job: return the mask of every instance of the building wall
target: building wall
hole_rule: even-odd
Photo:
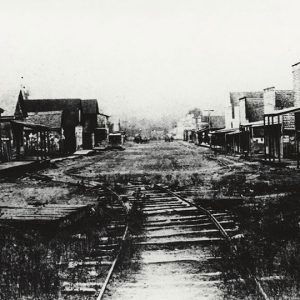
[[[255,98],[262,98],[263,96],[263,92],[259,91],[256,91],[252,92],[230,92],[230,107],[225,109],[225,122],[226,128],[239,128],[239,127],[242,121],[243,123],[245,110],[244,108],[242,112],[240,112],[240,99],[244,97]],[[231,112],[231,117],[230,114],[230,110]]]
[[[292,66],[293,80],[293,86],[295,101],[295,107],[300,107],[300,63],[298,63]]]
[[[239,108],[239,116],[241,124],[245,124],[248,123],[246,117],[246,99],[240,99],[239,106],[240,110]]]
[[[274,111],[275,107],[276,96],[275,93],[275,87],[272,87],[264,89],[264,96],[263,94],[264,102],[264,113],[266,114],[271,112]]]
[[[231,106],[227,106],[226,108],[225,106],[225,128],[230,129],[228,128],[233,128],[232,121],[232,108]]]
[[[235,105],[234,108],[234,114],[235,116],[233,120],[232,119],[233,124],[233,128],[239,128],[240,124],[240,107],[237,105]]]

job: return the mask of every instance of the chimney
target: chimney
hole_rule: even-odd
[[[293,81],[294,99],[294,106],[296,107],[300,107],[300,62],[299,62],[293,65],[292,64]]]

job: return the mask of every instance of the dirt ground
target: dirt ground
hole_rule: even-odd
[[[175,190],[180,190],[195,187],[200,191],[192,198],[197,202],[207,207],[225,208],[234,212],[240,225],[243,238],[237,242],[240,256],[223,259],[229,271],[238,273],[244,270],[235,268],[237,260],[243,266],[251,269],[256,274],[260,276],[279,275],[289,279],[282,289],[289,289],[295,295],[300,276],[300,196],[300,172],[294,169],[276,167],[213,153],[210,149],[199,147],[178,141],[173,143],[155,142],[139,145],[127,143],[125,151],[114,151],[104,152],[91,156],[68,160],[54,164],[49,168],[31,176],[25,176],[13,179],[1,179],[0,200],[0,205],[13,205],[22,206],[33,202],[50,203],[92,203],[96,201],[95,197],[84,192],[79,185],[88,180],[99,180],[113,185],[117,183],[125,183],[132,179],[149,183],[163,183]],[[277,286],[272,288],[268,287],[270,293],[283,295]]]

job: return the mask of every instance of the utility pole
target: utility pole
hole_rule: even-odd
[[[210,120],[211,112],[215,111],[211,109],[209,110],[204,110],[202,111],[207,111],[208,113],[208,134],[210,134],[211,127],[210,122]],[[209,136],[209,144],[211,148],[211,136]]]
[[[202,111],[207,111],[208,113],[208,127],[210,132],[210,126],[211,128],[210,123],[210,118],[211,112],[215,111],[213,110],[204,110]]]

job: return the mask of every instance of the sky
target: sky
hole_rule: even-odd
[[[132,117],[156,119],[171,116],[183,116],[190,108],[214,109],[216,113],[222,113],[224,107],[228,105],[230,91],[251,91],[273,86],[279,89],[292,89],[292,72],[291,65],[300,61],[300,1],[282,0],[91,0],[46,0],[8,1],[0,0],[0,94],[24,84],[29,90],[32,98],[97,98],[103,111],[123,119]]]

